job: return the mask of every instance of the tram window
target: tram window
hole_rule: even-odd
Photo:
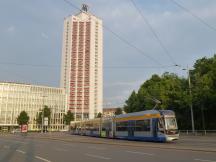
[[[96,127],[95,127],[91,129],[93,130],[91,131],[98,131],[100,129]]]
[[[167,117],[169,118],[165,118],[166,126],[167,129],[177,129],[176,119],[173,117]]]
[[[92,131],[99,131],[99,123],[95,122],[96,123],[93,123],[92,127]]]
[[[109,130],[111,130],[112,125],[111,122],[104,122],[102,125],[102,131]]]
[[[135,127],[135,131],[150,131],[150,120],[148,119],[144,120],[137,120],[136,123]]]
[[[128,122],[127,121],[125,122],[117,122],[116,125],[116,131],[128,131]]]
[[[162,118],[160,118],[158,124],[158,126],[159,130],[163,130],[164,126],[164,119]]]
[[[91,127],[92,125],[88,123],[87,122],[85,126],[86,130],[90,131],[88,130],[91,130]]]
[[[93,129],[93,124],[91,123],[86,123],[86,130],[87,130],[89,131]]]

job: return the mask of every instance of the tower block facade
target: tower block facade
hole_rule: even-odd
[[[65,88],[67,96],[67,109],[71,111],[75,116],[75,120],[90,119],[94,118],[100,111],[102,114],[103,92],[103,36],[102,21],[93,15],[89,13],[86,5],[84,5],[82,11],[76,15],[65,18],[64,23],[63,39],[62,56],[61,79],[61,87]]]

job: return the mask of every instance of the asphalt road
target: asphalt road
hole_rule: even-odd
[[[50,134],[46,135],[36,134],[27,136],[15,135],[0,135],[0,161],[5,162],[75,162],[101,162],[105,161],[116,162],[216,162],[216,137],[184,137],[176,143],[164,143],[138,142],[119,140],[111,140],[79,136],[73,136],[65,134]],[[101,141],[101,143],[96,144],[97,141]],[[203,148],[200,151],[199,148]]]

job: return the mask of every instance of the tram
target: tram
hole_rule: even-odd
[[[166,142],[180,139],[179,138],[179,134],[175,114],[172,110],[148,110],[146,111],[137,112],[131,113],[118,115],[111,118],[99,118],[88,120],[78,121],[71,123],[70,128],[71,134],[91,136],[109,138],[114,138],[132,140],[150,141],[159,142]]]

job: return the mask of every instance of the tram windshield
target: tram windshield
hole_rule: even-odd
[[[177,129],[177,125],[176,118],[174,117],[166,117],[165,120],[166,129],[169,130],[176,130]]]

